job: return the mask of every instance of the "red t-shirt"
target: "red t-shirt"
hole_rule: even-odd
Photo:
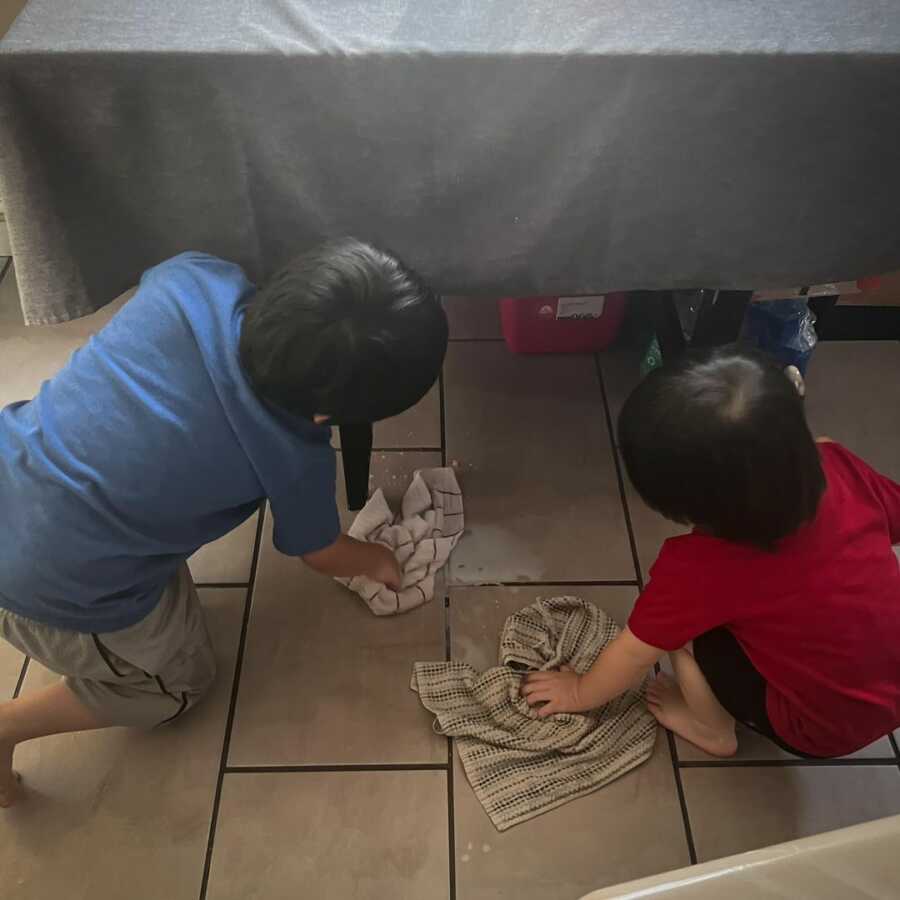
[[[732,633],[768,684],[767,708],[771,724],[780,737],[795,748],[814,755],[835,756],[853,752],[900,726],[900,566],[891,546],[900,542],[900,487],[835,442],[818,445],[828,486],[814,521],[782,541],[775,554],[696,532],[667,540],[650,572],[651,578],[629,620],[629,628],[642,641],[665,650],[674,650],[706,631],[722,625]]]

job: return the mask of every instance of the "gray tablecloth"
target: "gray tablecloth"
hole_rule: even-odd
[[[181,250],[203,249],[237,261],[259,278],[320,237],[350,232],[394,248],[445,293],[529,293],[703,286],[758,287],[815,282],[900,268],[900,18],[898,0],[549,0],[517,3],[508,0],[31,0],[0,47],[0,182],[28,321],[59,321],[91,311],[134,282],[142,268]]]

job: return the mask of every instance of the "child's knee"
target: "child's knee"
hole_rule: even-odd
[[[669,658],[674,666],[679,659],[689,658],[692,662],[694,658],[693,647],[693,642],[688,642],[687,644],[675,650],[669,652]]]
[[[207,646],[203,648],[203,652],[196,655],[192,669],[183,687],[183,693],[186,700],[185,712],[198,704],[209,694],[215,684],[217,673],[217,665],[211,647]]]
[[[152,676],[158,688],[158,698],[165,708],[165,714],[158,717],[154,724],[161,725],[175,722],[201,702],[209,693],[215,683],[216,675],[216,661],[211,645],[207,643],[201,643],[189,652],[184,652],[158,676]]]
[[[206,696],[211,690],[215,683],[217,675],[217,667],[215,659],[210,651],[209,658],[205,663],[203,667],[194,689],[197,697],[198,702]]]

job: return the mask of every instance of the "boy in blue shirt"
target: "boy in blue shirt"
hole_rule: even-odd
[[[146,272],[134,297],[32,400],[0,409],[0,637],[66,678],[56,684],[0,705],[0,806],[12,806],[20,793],[11,758],[16,744],[40,736],[120,725],[152,726],[178,718],[205,694],[215,675],[213,654],[186,560],[196,549],[235,528],[267,497],[274,517],[274,546],[328,576],[364,575],[397,588],[401,573],[391,550],[341,535],[335,500],[335,454],[330,444],[330,424],[374,421],[395,415],[418,401],[437,379],[446,349],[447,323],[438,297],[394,257],[358,241],[344,238],[302,254],[257,291],[236,265],[199,253],[185,253]]]

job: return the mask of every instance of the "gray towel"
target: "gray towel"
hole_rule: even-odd
[[[499,665],[480,674],[467,664],[456,662],[415,663],[411,683],[424,706],[436,716],[435,730],[456,739],[459,755],[472,788],[497,830],[502,831],[601,787],[649,759],[656,739],[656,721],[643,704],[642,689],[628,692],[589,714],[562,714],[540,719],[519,693],[523,672],[556,668],[564,664],[581,673],[587,671],[603,648],[620,633],[615,621],[592,604],[572,596],[539,600],[507,619],[500,640]]]

